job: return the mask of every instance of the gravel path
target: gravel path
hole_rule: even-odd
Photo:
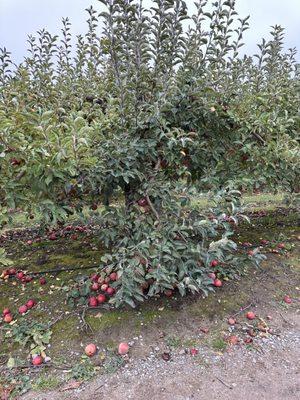
[[[155,350],[143,360],[129,362],[125,367],[115,374],[107,376],[101,376],[75,390],[62,392],[58,391],[40,395],[33,393],[24,396],[23,400],[91,400],[105,399],[116,400],[221,400],[295,400],[300,398],[300,376],[299,372],[300,348],[300,316],[295,308],[292,312],[286,313],[283,320],[279,313],[275,316],[276,330],[281,335],[255,339],[255,346],[233,345],[223,356],[203,348],[196,357],[180,352],[173,354],[170,361],[164,361],[159,353],[155,354]]]

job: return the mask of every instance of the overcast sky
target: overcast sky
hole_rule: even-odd
[[[72,33],[77,34],[86,32],[86,26],[85,22],[87,15],[84,9],[92,5],[96,8],[100,8],[100,3],[96,0],[0,0],[0,47],[5,47],[11,52],[15,62],[21,62],[26,52],[27,45],[26,42],[28,34],[33,34],[41,28],[45,28],[53,34],[58,34],[61,26],[60,23],[62,17],[69,17],[72,23]],[[275,24],[281,24],[286,30],[286,48],[295,47],[300,51],[300,0],[237,0],[237,10],[242,18],[250,14],[250,27],[245,36],[246,45],[243,52],[250,55],[256,53],[256,44],[260,41],[262,37],[267,37],[271,26]],[[192,8],[194,1],[186,0],[187,5]],[[151,3],[151,0],[144,0],[145,5]],[[296,57],[300,62],[300,54]]]

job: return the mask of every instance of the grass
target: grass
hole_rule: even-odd
[[[37,380],[33,383],[32,388],[32,389],[37,391],[40,390],[42,391],[54,389],[58,387],[61,383],[61,380],[57,377],[49,374],[47,375],[41,376],[37,378]]]
[[[211,342],[211,346],[214,351],[223,352],[227,349],[227,344],[224,339],[220,338],[216,338]]]

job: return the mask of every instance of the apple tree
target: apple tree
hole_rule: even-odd
[[[219,278],[236,276],[247,262],[259,262],[261,257],[256,250],[251,256],[243,256],[230,238],[234,226],[243,218],[239,191],[258,187],[296,192],[299,179],[299,81],[295,73],[295,50],[283,51],[283,30],[279,25],[272,28],[271,39],[262,41],[257,55],[240,57],[244,33],[249,27],[249,17],[241,18],[237,15],[234,0],[196,0],[196,12],[191,16],[184,0],[154,0],[151,8],[145,9],[141,0],[100,0],[101,12],[88,8],[88,29],[86,35],[78,35],[73,47],[70,21],[64,18],[61,38],[42,29],[36,36],[29,36],[28,55],[20,65],[14,65],[7,49],[2,49],[0,73],[1,87],[0,98],[1,224],[6,223],[9,209],[21,208],[29,217],[37,212],[43,216],[44,225],[62,223],[73,213],[80,214],[85,206],[95,209],[100,204],[99,221],[102,228],[99,233],[107,250],[100,261],[100,276],[116,271],[119,277],[113,284],[117,292],[111,301],[117,305],[134,302],[168,291],[178,290],[182,294],[212,290],[214,283],[213,263],[217,260]],[[199,210],[192,201],[194,194],[206,191],[213,193],[208,211]]]

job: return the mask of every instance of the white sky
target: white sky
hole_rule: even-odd
[[[27,44],[26,42],[28,34],[33,34],[40,29],[45,28],[53,34],[59,34],[61,26],[60,22],[62,17],[69,17],[72,24],[72,34],[86,33],[86,25],[87,13],[83,10],[91,5],[95,8],[100,9],[100,3],[96,0],[0,0],[0,47],[5,47],[11,52],[15,62],[21,62],[26,52]],[[271,25],[280,24],[286,29],[286,48],[295,47],[300,51],[300,0],[237,0],[237,10],[242,18],[250,14],[250,28],[246,33],[244,38],[246,45],[242,51],[250,55],[256,53],[256,44],[260,41],[262,37],[268,37],[269,30]],[[194,1],[186,0],[187,5],[192,9]],[[144,5],[149,5],[152,0],[144,0]],[[298,59],[300,62],[300,54],[298,54]]]

